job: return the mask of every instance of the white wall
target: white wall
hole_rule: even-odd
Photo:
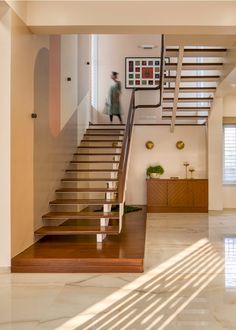
[[[185,161],[189,161],[191,166],[192,166],[197,170],[194,174],[194,178],[207,178],[207,167],[206,128],[203,126],[180,126],[176,127],[174,133],[170,133],[170,126],[135,126],[132,145],[131,157],[128,176],[127,192],[126,196],[127,203],[134,204],[146,204],[146,168],[150,165],[160,163],[163,167],[165,171],[162,177],[165,178],[169,178],[172,176],[177,176],[181,178],[185,178],[185,168],[182,163]],[[182,150],[177,149],[175,145],[178,140],[181,140],[185,142],[185,148]],[[145,148],[145,142],[149,140],[153,141],[155,145],[153,149],[149,150]]]
[[[21,19],[25,22],[27,18],[27,1],[10,0],[6,0],[6,2],[16,13]]]
[[[226,208],[236,208],[236,185],[234,184],[226,184],[228,185],[223,185],[223,207]],[[223,112],[223,116],[226,117],[236,117],[236,96],[235,94],[231,94],[224,97],[223,106],[224,107]],[[222,150],[222,160],[223,158],[223,148]]]
[[[222,210],[223,206],[222,178],[222,144],[223,140],[222,131],[223,133],[222,127],[223,105],[223,98],[219,97],[216,97],[212,106],[211,112],[209,117],[208,128],[208,162],[209,184],[209,210]]]
[[[105,101],[111,81],[110,77],[111,71],[117,71],[119,75],[118,79],[120,80],[122,85],[121,104],[122,109],[125,119],[128,110],[131,92],[131,89],[125,89],[125,57],[146,57],[144,56],[151,57],[160,56],[160,50],[161,38],[159,34],[158,36],[152,35],[99,35],[98,38],[98,111],[102,113]],[[151,92],[139,92],[137,96],[137,102],[144,102],[148,104],[156,104],[158,99],[157,96],[157,92],[151,91]],[[158,45],[158,47],[151,50],[145,50],[137,46],[145,44],[151,44]],[[101,114],[101,121],[108,120],[107,116]],[[136,121],[142,112],[142,110],[138,110]],[[145,99],[147,94],[148,93],[148,100]],[[154,109],[155,114],[158,112]],[[145,111],[146,115],[147,111]]]
[[[236,117],[236,94],[229,94],[231,95],[227,95],[224,97],[223,104],[224,109],[223,110],[223,116],[226,117]]]
[[[77,90],[78,96],[78,131],[77,135],[78,139],[78,144],[79,144],[88,125],[90,118],[90,107],[91,109],[90,102],[90,60],[91,38],[89,35],[80,35],[77,37],[78,43],[78,92]]]
[[[60,33],[66,29],[67,33],[150,33],[155,34],[159,33],[172,34],[193,34],[197,35],[202,34],[219,34],[224,35],[231,34],[235,34],[236,18],[234,14],[236,10],[236,5],[234,1],[217,1],[217,4],[211,1],[166,1],[160,1],[27,1],[28,9],[27,22],[34,32],[48,33],[48,31]]]
[[[233,94],[222,97],[216,97],[213,105],[209,119],[208,139],[209,159],[209,164],[208,168],[209,174],[209,210],[221,210],[225,208],[236,208],[236,185],[232,184],[223,185],[223,117],[236,117],[236,95]]]
[[[91,68],[90,61],[90,50],[91,44],[90,46],[91,39],[90,35],[79,35],[77,36],[78,44],[78,54],[77,58],[78,64],[78,105],[81,102],[88,92],[90,87],[90,66]]]
[[[78,60],[78,55],[77,50],[78,52],[77,35],[62,35],[61,38],[61,129],[64,127],[76,109],[77,108],[78,78],[77,74]],[[71,77],[71,81],[67,81],[67,77]]]
[[[0,19],[0,52],[1,56],[0,67],[0,109],[0,148],[1,152],[0,173],[0,183],[1,181],[0,190],[0,267],[6,267],[10,265],[10,232],[11,230],[10,225],[11,221],[10,214],[10,171],[11,167],[10,158],[10,69],[11,53],[10,48],[11,44],[10,31],[10,14],[8,10]]]

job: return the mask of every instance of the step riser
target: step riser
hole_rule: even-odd
[[[79,205],[50,205],[50,207],[49,208],[51,212],[80,212],[88,206],[87,204],[83,204]]]
[[[107,186],[106,182],[100,182],[90,181],[89,183],[87,182],[82,182],[78,183],[72,182],[63,182],[61,186],[64,188],[96,188],[102,187],[103,188],[107,188]]]
[[[121,146],[114,146],[116,147],[110,146],[95,146],[91,144],[90,146],[78,146],[77,148],[79,153],[80,152],[88,152],[88,150],[91,150],[93,152],[119,152],[121,148]]]
[[[68,169],[65,173],[65,177],[72,174],[76,177],[78,173],[78,175],[84,175],[87,177],[88,175],[92,177],[96,176],[97,175],[103,174],[105,173],[109,179],[111,176],[111,174],[115,174],[118,173],[118,168],[113,169],[111,168],[104,169],[104,168],[87,169],[83,169],[79,167],[78,168],[74,167],[72,170],[72,168]]]
[[[108,129],[106,128],[110,129],[112,128],[113,129],[123,129],[125,128],[125,124],[90,124],[89,127],[89,129],[93,129],[93,128],[97,129],[101,128],[104,129]]]
[[[88,184],[94,182],[108,183],[113,182],[115,183],[119,180],[115,179],[107,178],[108,177],[102,178],[76,178],[76,179],[74,178],[70,179],[69,176],[68,177],[63,179],[62,182],[62,183],[66,182],[67,183],[84,183],[86,182]]]
[[[114,165],[111,163],[83,163],[79,164],[74,163],[70,164],[70,169],[72,170],[75,169],[104,169],[111,170],[115,168],[118,169],[119,164],[118,163],[114,163]]]
[[[113,149],[109,150],[110,149],[104,150],[91,152],[85,151],[87,150],[82,150],[82,149],[75,153],[74,156],[79,157],[92,157],[92,159],[96,157],[103,157],[120,156],[120,152],[118,151],[116,151],[116,147],[113,151]],[[89,148],[88,150],[90,150]]]
[[[117,179],[118,175],[118,173],[117,173],[112,176],[111,177],[110,172],[105,172],[97,173],[99,172],[92,173],[94,172],[88,173],[84,172],[86,173],[66,173],[65,178],[67,178],[86,179],[88,182],[89,180],[87,179],[94,179],[96,178],[101,179],[108,178],[108,177]]]
[[[82,202],[66,202],[66,199],[63,199],[65,200],[58,203],[59,204],[54,204],[54,202],[50,202],[50,206],[58,207],[56,206],[64,207],[65,205],[65,207],[69,206],[70,207],[82,205],[91,205],[100,206],[108,204],[109,205],[117,205],[118,203],[110,201],[98,202],[93,202],[92,200],[87,202],[86,204]]]
[[[108,195],[105,194],[107,193],[88,193],[83,192],[79,193],[56,193],[56,197],[60,199],[78,199],[82,198],[89,199],[87,198],[98,199],[105,199]],[[117,196],[116,193],[109,193],[114,200]]]
[[[96,145],[99,144],[97,145],[101,144],[105,144],[112,145],[113,143],[117,143],[122,144],[122,142],[123,140],[107,138],[105,139],[98,139],[100,138],[95,139],[89,138],[91,139],[85,139],[81,140],[82,145],[83,144],[88,143],[93,144],[91,143],[96,143]]]
[[[107,154],[103,155],[99,154],[91,155],[80,154],[76,154],[75,156],[74,154],[74,160],[94,160],[101,161],[105,160],[110,161],[114,160],[119,161],[120,157],[120,155],[118,154],[112,155],[114,154]],[[113,158],[116,157],[116,159]]]
[[[76,214],[70,213],[54,213],[50,212],[43,217],[44,221],[70,220],[70,224],[73,225],[79,221],[79,224],[92,220],[93,221],[100,221],[101,218],[104,218],[114,220],[118,220],[119,216],[118,212],[105,213],[99,212],[93,212],[89,211],[91,212],[81,212]]]

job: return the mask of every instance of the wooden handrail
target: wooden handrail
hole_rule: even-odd
[[[126,176],[130,146],[130,142],[132,133],[134,118],[135,109],[134,104],[135,90],[133,90],[131,96],[128,115],[125,132],[121,151],[120,161],[118,171],[118,202],[123,204],[124,200],[125,186]]]
[[[131,96],[128,115],[124,137],[121,152],[118,171],[118,203],[124,203],[125,191],[126,176],[127,172],[129,155],[130,147],[130,142],[132,134],[134,119],[135,110],[139,108],[147,108],[160,107],[162,103],[163,84],[164,74],[164,35],[162,35],[161,59],[160,82],[159,86],[155,88],[150,88],[149,90],[160,90],[160,100],[158,104],[154,105],[135,105],[135,92],[140,90],[148,90],[146,89],[139,88],[137,89],[133,89]]]

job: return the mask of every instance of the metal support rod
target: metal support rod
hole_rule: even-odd
[[[179,49],[178,63],[177,65],[176,76],[175,87],[174,98],[173,107],[171,124],[170,131],[173,132],[174,132],[175,123],[176,119],[176,115],[177,109],[179,92],[181,77],[182,66],[184,53],[184,46],[180,46]]]

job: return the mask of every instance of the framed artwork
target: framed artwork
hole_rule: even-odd
[[[129,89],[130,88],[138,88],[147,89],[160,87],[160,78],[161,62],[160,57],[125,57],[125,88]],[[169,58],[165,58],[165,63],[169,63]],[[165,75],[167,76],[169,72],[165,71]]]
[[[160,81],[160,57],[125,57],[125,86],[127,89],[132,88],[143,88],[147,89],[159,87]]]

